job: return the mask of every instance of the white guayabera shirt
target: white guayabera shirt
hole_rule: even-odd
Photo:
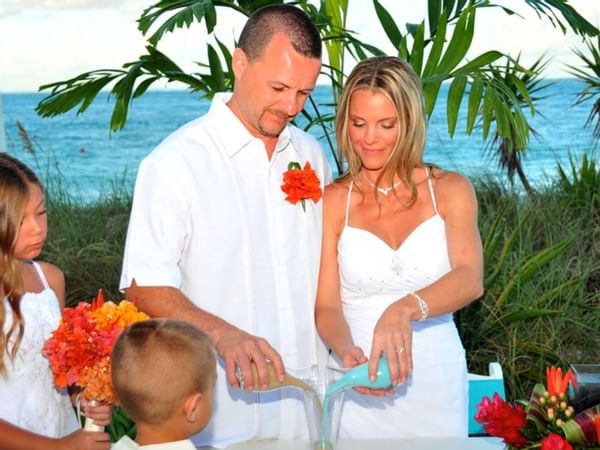
[[[226,105],[229,94],[218,94],[206,115],[185,125],[165,139],[141,164],[137,179],[125,250],[120,288],[129,287],[134,277],[139,286],[169,286],[178,288],[199,307],[250,333],[263,337],[279,352],[288,368],[305,368],[318,362],[318,339],[314,324],[314,310],[322,234],[322,202],[306,201],[306,212],[300,205],[287,202],[281,188],[283,174],[293,160],[303,166],[308,160],[324,186],[332,177],[325,157],[316,139],[290,125],[282,132],[272,158],[268,159],[263,143],[251,135]],[[214,417],[207,429],[194,438],[195,445],[223,446],[256,438],[306,438],[306,420],[302,402],[292,393],[282,391],[258,395],[228,388],[222,361],[219,361]]]

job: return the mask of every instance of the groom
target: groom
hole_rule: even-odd
[[[214,417],[207,429],[193,439],[196,445],[222,447],[252,439],[307,439],[302,403],[279,392],[253,393],[268,383],[267,362],[271,362],[281,380],[287,368],[316,365],[322,347],[314,327],[314,305],[320,255],[322,219],[320,192],[330,179],[330,169],[317,141],[289,123],[303,108],[320,72],[321,42],[318,31],[308,16],[295,6],[281,4],[265,7],[250,16],[231,59],[236,83],[232,94],[217,94],[208,113],[171,134],[140,164],[125,249],[121,286],[129,299],[136,298],[141,309],[155,317],[172,317],[187,320],[206,332],[215,344],[219,358]],[[289,165],[306,169],[293,174],[311,177],[319,192],[293,205],[281,188]],[[241,390],[234,373],[240,368],[247,391]],[[258,366],[259,379],[253,379],[249,364]]]

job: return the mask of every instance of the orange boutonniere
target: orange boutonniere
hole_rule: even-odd
[[[308,198],[317,204],[322,195],[321,183],[314,169],[311,168],[310,162],[306,162],[303,169],[298,162],[289,162],[288,169],[283,175],[283,183],[281,186],[282,191],[287,195],[286,200],[293,204],[300,202],[303,209],[305,212],[305,202]]]

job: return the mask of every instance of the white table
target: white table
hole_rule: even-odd
[[[351,440],[346,441],[342,440],[338,441],[335,450],[503,450],[505,447],[500,439],[491,437],[474,437],[470,438],[436,438],[381,440]],[[227,450],[312,450],[307,441],[261,441],[249,442],[228,447]],[[201,450],[211,450],[211,447],[202,447]]]

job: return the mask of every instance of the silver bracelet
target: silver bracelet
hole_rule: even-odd
[[[420,309],[421,315],[417,322],[421,322],[425,321],[428,317],[429,313],[429,308],[427,304],[423,298],[421,296],[414,292],[410,292],[409,295],[412,295],[417,301]]]

